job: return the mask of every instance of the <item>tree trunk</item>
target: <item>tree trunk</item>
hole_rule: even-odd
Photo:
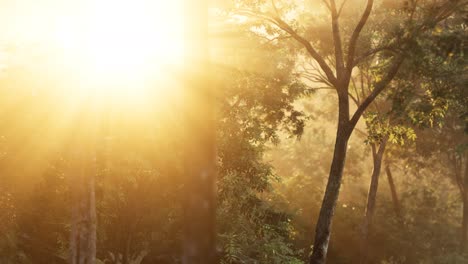
[[[372,144],[373,168],[369,190],[368,195],[365,215],[362,226],[361,249],[361,264],[366,264],[368,260],[368,252],[369,236],[372,224],[374,214],[379,181],[382,160],[386,145],[388,139],[384,138],[381,142],[378,150],[376,150],[375,144]]]
[[[348,125],[347,120],[349,116],[349,107],[346,105],[347,101],[343,103],[341,100],[348,100],[341,97],[340,104],[345,104],[340,106],[339,120],[338,125],[333,158],[327,185],[320,212],[316,227],[315,239],[312,254],[310,258],[310,264],[322,264],[326,263],[326,259],[331,232],[332,220],[339,195],[347,151],[347,145],[349,137]]]
[[[468,230],[468,195],[465,193],[462,198],[463,206],[462,226],[461,238],[460,245],[460,249],[461,253],[467,251]]]
[[[97,220],[96,211],[95,188],[95,182],[94,171],[91,171],[89,175],[90,175],[89,180],[89,209],[88,207],[89,215],[89,243],[88,247],[89,253],[87,258],[89,264],[94,264],[96,259],[97,247]]]
[[[398,219],[402,220],[402,212],[400,203],[398,197],[396,187],[394,182],[392,173],[389,164],[387,164],[385,168],[386,172],[387,178],[389,185],[391,193],[392,201],[395,213]]]
[[[75,166],[72,166],[73,170],[76,174],[73,175],[71,190],[73,192],[72,197],[72,219],[70,243],[70,264],[95,264],[96,252],[96,220],[95,197],[95,192],[94,171],[87,169],[90,168],[90,163],[84,157],[83,153],[80,153],[73,162]]]
[[[185,7],[185,18],[186,40],[185,40],[186,88],[184,96],[186,109],[186,132],[185,175],[184,224],[183,255],[182,264],[208,264],[217,263],[217,258],[215,240],[216,235],[215,220],[215,200],[216,162],[214,112],[213,108],[215,104],[213,92],[208,81],[208,6],[206,0],[186,0]]]
[[[465,155],[464,160],[462,156],[461,160],[464,161],[464,172],[463,186],[462,197],[463,209],[462,224],[462,228],[460,246],[460,251],[463,253],[467,251],[468,251],[467,245],[468,237],[468,152],[465,152]],[[462,163],[460,167],[463,167]]]

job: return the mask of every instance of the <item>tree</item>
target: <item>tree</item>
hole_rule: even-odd
[[[428,156],[434,155],[439,156],[441,162],[449,164],[452,169],[452,179],[460,191],[461,199],[464,209],[461,224],[460,251],[463,253],[466,249],[468,218],[465,203],[466,169],[466,140],[467,114],[466,106],[468,98],[465,87],[466,75],[463,70],[466,66],[464,41],[462,37],[467,23],[463,20],[463,11],[457,11],[442,24],[438,25],[432,32],[427,32],[418,38],[415,52],[408,57],[410,63],[405,73],[398,78],[397,84],[400,88],[395,90],[393,96],[396,100],[395,113],[419,130],[420,138],[417,142],[417,148],[419,155]],[[428,130],[421,130],[428,127],[433,128]],[[417,56],[417,54],[424,54],[424,56]]]
[[[382,162],[387,150],[387,145],[396,145],[401,147],[407,143],[415,140],[416,136],[413,129],[397,123],[392,117],[392,113],[371,113],[366,114],[366,126],[369,134],[367,142],[371,147],[373,165],[370,185],[367,197],[366,207],[364,219],[362,224],[361,251],[361,263],[368,263],[368,255],[369,237],[375,212],[379,180],[382,168]],[[395,188],[389,166],[390,165],[386,164],[386,170],[393,201],[398,215],[398,208]]]
[[[98,134],[100,122],[96,122],[95,117],[85,115],[78,119],[76,129],[69,146],[70,147],[67,158],[69,167],[67,169],[67,173],[70,180],[71,202],[71,211],[70,249],[69,262],[72,264],[96,264],[97,227],[96,204],[95,179],[97,172],[97,165],[96,163],[97,151],[96,147],[100,134]],[[89,109],[90,113],[93,108]]]
[[[323,81],[335,89],[338,97],[338,117],[334,153],[325,194],[316,227],[313,251],[309,263],[316,264],[325,263],[331,231],[332,220],[340,190],[346,158],[348,141],[357,123],[367,108],[375,99],[383,91],[396,75],[404,59],[404,51],[411,48],[410,42],[421,32],[432,29],[435,25],[449,16],[460,2],[437,3],[429,17],[424,17],[424,14],[420,13],[416,24],[414,13],[421,10],[414,8],[410,13],[409,19],[404,19],[404,34],[397,35],[382,45],[360,53],[358,47],[358,41],[362,31],[368,20],[374,5],[374,0],[367,1],[367,5],[358,22],[350,34],[348,41],[344,41],[341,33],[340,20],[345,2],[344,0],[338,7],[335,0],[323,2],[331,15],[331,25],[333,52],[333,60],[328,61],[324,55],[311,40],[303,36],[297,27],[293,26],[282,18],[285,13],[291,10],[291,6],[278,6],[273,0],[267,8],[264,2],[245,2],[246,10],[241,10],[241,14],[252,16],[273,25],[282,32],[292,38],[305,48],[308,55],[316,61],[323,74]],[[393,51],[385,57],[386,63],[381,67],[383,73],[381,78],[372,84],[373,89],[365,98],[352,115],[350,114],[349,87],[353,69],[359,64],[377,53],[389,49]],[[298,25],[297,21],[290,21]],[[264,12],[265,8],[268,12]]]

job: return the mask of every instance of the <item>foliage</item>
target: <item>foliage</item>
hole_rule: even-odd
[[[328,91],[331,85],[313,62],[307,59],[303,49],[275,26],[258,20],[260,13],[275,12],[269,0],[230,1],[218,10],[216,19],[221,25],[219,33],[223,37],[213,40],[213,83],[216,87],[218,167],[217,192],[218,201],[217,226],[221,264],[247,263],[303,263],[308,258],[313,230],[321,204],[333,149],[333,138],[336,127],[336,96]],[[438,12],[428,1],[407,1],[404,7],[389,1],[382,1],[372,15],[358,42],[357,57],[364,55],[366,50],[389,46],[384,51],[358,63],[350,95],[362,100],[373,84],[384,78],[393,52],[404,52],[405,60],[398,75],[365,115],[358,128],[367,127],[368,136],[354,133],[348,145],[348,155],[342,191],[335,214],[335,221],[328,263],[358,263],[359,226],[364,212],[368,182],[372,166],[367,147],[361,142],[376,143],[387,137],[393,145],[387,157],[395,176],[395,182],[403,211],[401,219],[395,214],[391,196],[382,174],[370,246],[372,263],[466,263],[466,253],[458,253],[461,198],[453,174],[451,158],[459,159],[466,151],[468,126],[466,76],[466,14],[456,13],[442,23],[430,24],[430,17]],[[0,81],[0,173],[0,264],[52,264],[65,263],[70,225],[70,179],[74,174],[68,170],[67,139],[60,138],[49,130],[62,125],[52,122],[62,115],[63,104],[48,89],[60,86],[47,78],[50,65],[34,60],[32,70],[12,65]],[[124,114],[109,122],[107,134],[97,141],[95,167],[98,222],[98,256],[102,263],[181,263],[182,219],[181,202],[187,194],[183,193],[182,160],[184,144],[180,139],[184,132],[179,106],[171,101],[171,108],[163,117],[157,105],[146,117],[130,118]],[[294,29],[315,45],[329,62],[334,53],[329,32],[329,18],[323,15],[326,7],[313,1],[279,1],[276,7]],[[349,35],[361,11],[353,0],[343,9],[341,31]]]
[[[415,131],[411,127],[407,127],[402,125],[390,125],[388,118],[383,117],[383,116],[373,112],[368,112],[364,117],[366,123],[366,127],[369,135],[366,141],[368,143],[372,143],[381,142],[384,137],[388,137],[388,139],[391,143],[400,145],[404,145],[406,141],[415,141],[416,137]]]

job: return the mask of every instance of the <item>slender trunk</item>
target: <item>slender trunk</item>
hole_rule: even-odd
[[[373,168],[369,190],[368,195],[365,215],[362,226],[361,249],[361,264],[366,264],[368,261],[368,256],[369,236],[372,224],[374,214],[377,194],[383,154],[385,150],[386,144],[387,139],[383,139],[377,151],[375,144],[372,144]]]
[[[468,183],[468,152],[465,152],[465,154],[459,156],[454,153],[448,153],[448,157],[453,166],[454,179],[459,189],[462,202],[462,213],[460,238],[459,251],[463,253],[468,250],[467,246],[468,238]]]
[[[185,187],[185,197],[183,206],[184,216],[184,231],[182,264],[209,264],[218,263],[217,258],[215,240],[216,235],[215,222],[215,197],[216,165],[214,107],[215,103],[213,91],[208,81],[208,5],[206,0],[186,0],[185,9],[185,26],[186,30],[185,51],[186,74],[187,78],[185,94],[186,118],[186,127]]]
[[[70,242],[70,264],[95,264],[96,252],[96,221],[95,198],[95,192],[94,171],[88,169],[90,164],[84,157],[86,156],[82,152],[72,162],[76,163],[72,167],[74,173],[71,186],[72,196],[72,220]]]
[[[89,231],[88,254],[87,258],[88,260],[88,264],[94,264],[95,262],[97,250],[96,246],[97,242],[97,219],[96,212],[95,189],[95,182],[94,171],[87,172],[90,174],[88,182],[89,186],[89,202],[88,206],[89,216]]]
[[[93,207],[94,203],[94,192],[88,189],[89,193],[90,199],[83,199],[75,203],[76,209],[73,210],[72,228],[70,246],[70,264],[95,264],[96,248],[96,220]],[[79,197],[85,198],[81,194]]]
[[[392,201],[395,213],[398,219],[402,220],[402,212],[400,203],[398,197],[396,187],[394,182],[392,173],[389,164],[387,164],[385,168],[386,172],[387,178],[389,185],[391,193]]]
[[[461,238],[460,245],[460,249],[461,253],[467,251],[468,231],[468,195],[465,193],[462,198],[463,206],[462,226]]]
[[[79,223],[81,222],[79,218],[80,217],[79,210],[80,205],[76,202],[80,200],[78,199],[79,195],[73,195],[72,193],[72,204],[71,223],[70,242],[70,246],[69,244],[70,250],[69,263],[72,264],[76,264],[78,263],[79,255],[79,249],[78,251],[79,245]],[[73,188],[76,187],[73,183],[69,185]],[[77,192],[77,190],[72,190],[72,192]]]
[[[331,231],[332,217],[333,217],[341,185],[342,176],[345,163],[347,146],[348,139],[338,133],[336,140],[334,154],[330,172],[329,178],[316,227],[316,232],[313,251],[310,261],[311,264],[322,264],[326,263],[326,259]]]
[[[349,107],[346,94],[346,98],[340,96],[340,108],[339,119],[336,138],[333,158],[327,185],[320,212],[316,227],[315,239],[312,254],[310,258],[310,264],[322,264],[326,263],[326,259],[331,232],[332,220],[339,195],[345,163],[347,150],[347,145],[350,134],[348,130]]]
[[[464,161],[464,168],[463,187],[462,195],[463,209],[462,224],[462,228],[460,246],[460,250],[462,253],[468,251],[467,245],[468,237],[468,151],[467,151],[463,160],[463,156],[460,160]],[[463,167],[462,163],[460,167]]]

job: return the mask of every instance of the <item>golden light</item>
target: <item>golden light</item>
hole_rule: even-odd
[[[81,79],[79,89],[82,94],[118,99],[121,104],[125,101],[136,101],[143,100],[149,97],[149,93],[156,93],[159,97],[172,91],[167,82],[167,68],[179,64],[182,59],[182,40],[181,1],[120,0],[97,0],[88,2],[80,11],[72,15],[68,14],[62,16],[57,19],[55,36],[58,48],[62,53],[64,60],[75,76]]]
[[[183,0],[8,0],[0,2],[0,80],[3,84],[0,88],[2,103],[0,113],[12,134],[18,134],[18,138],[25,138],[17,147],[22,150],[10,167],[14,171],[28,157],[31,173],[45,169],[51,159],[75,138],[79,141],[102,136],[97,130],[105,123],[110,134],[120,133],[136,141],[173,133],[173,129],[165,124],[180,112],[181,104],[179,72],[182,62],[184,32],[183,27]],[[31,149],[35,150],[31,159]]]

